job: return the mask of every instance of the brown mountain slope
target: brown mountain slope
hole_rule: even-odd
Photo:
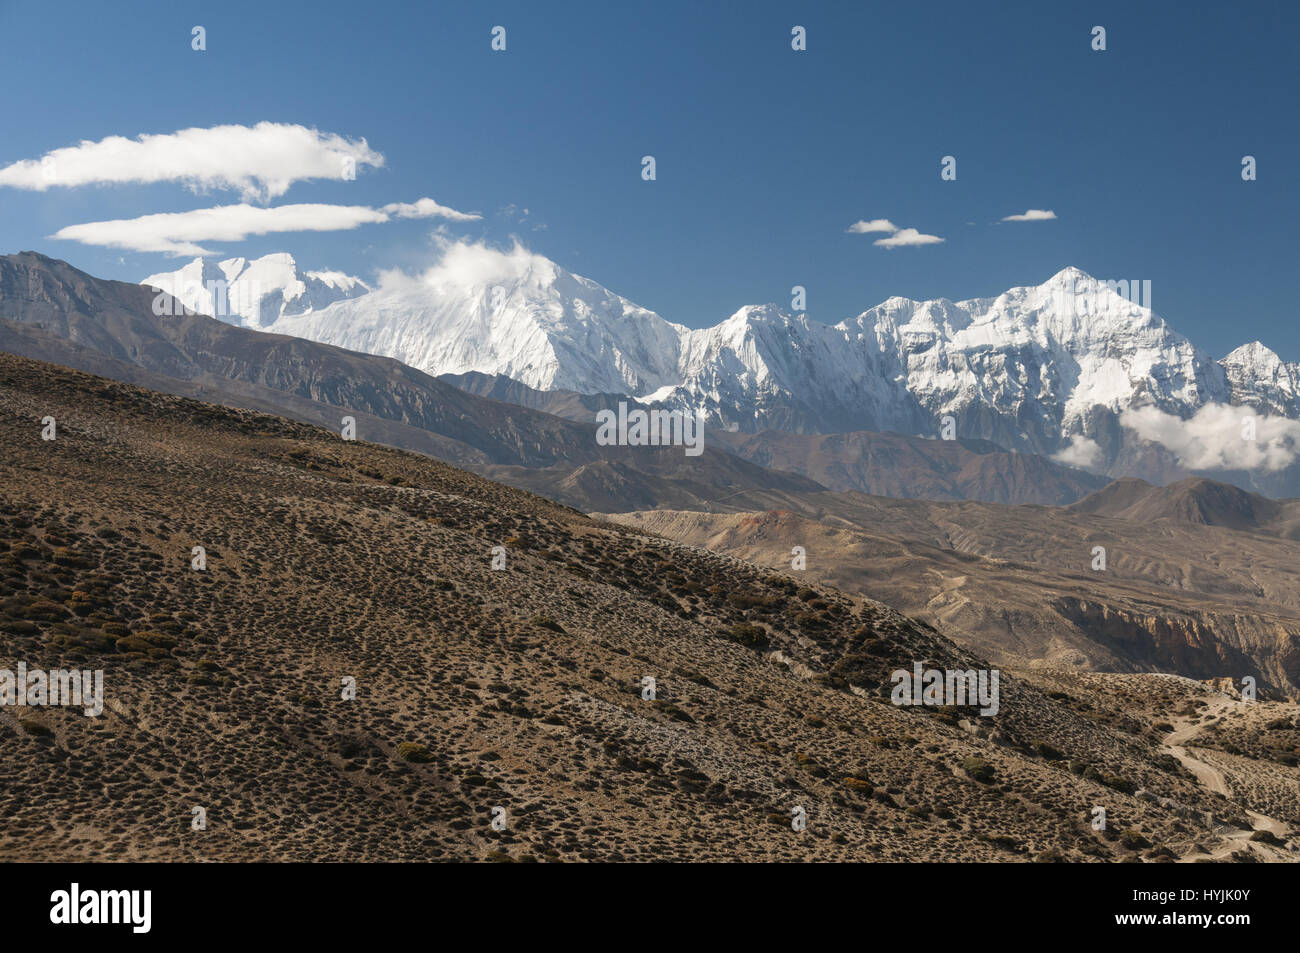
[[[715,439],[732,452],[760,466],[803,474],[836,491],[853,490],[880,496],[942,500],[972,500],[1002,503],[1068,504],[1106,484],[1106,478],[1061,465],[1037,455],[1010,452],[984,440],[931,440],[894,433],[857,432],[840,434],[804,434],[768,431],[759,434],[719,433]]]
[[[1300,529],[1300,502],[1272,500],[1231,485],[1202,478],[1188,478],[1163,487],[1152,486],[1144,481],[1132,479],[1119,480],[1070,506],[1071,511],[1137,521],[1168,520],[1229,528],[1251,532],[1264,532],[1296,538]]]
[[[0,655],[8,665],[102,669],[106,707],[98,719],[69,708],[0,706],[7,779],[0,789],[0,856],[6,859],[407,860],[452,859],[1170,859],[1236,846],[1262,859],[1295,859],[1295,851],[1248,842],[1246,803],[1214,796],[1166,752],[1162,735],[1119,694],[1004,672],[998,714],[889,704],[889,671],[913,664],[982,669],[985,662],[884,606],[728,559],[592,521],[570,510],[413,454],[357,442],[297,422],[189,401],[3,354],[0,380]],[[1090,829],[1095,804],[1108,806],[1108,831]],[[57,440],[40,439],[44,417],[57,419]],[[808,830],[791,829],[792,808],[806,810]],[[206,568],[192,569],[192,546],[206,547]],[[506,569],[492,569],[493,546],[505,547]],[[193,807],[205,808],[206,829],[192,829]],[[506,830],[490,826],[496,807],[505,808]],[[641,696],[646,676],[656,679],[657,698]],[[340,693],[355,678],[355,699]]]
[[[793,546],[807,550],[807,574],[849,591],[879,599],[926,620],[997,662],[1112,671],[1167,671],[1200,678],[1251,676],[1293,697],[1300,697],[1300,542],[1270,533],[1253,533],[1171,519],[1148,522],[1081,513],[1068,508],[895,500],[851,494],[819,494],[798,499],[804,510],[754,513],[646,512],[617,515],[616,520],[773,567],[790,567]],[[1097,546],[1105,550],[1105,569],[1095,569]]]

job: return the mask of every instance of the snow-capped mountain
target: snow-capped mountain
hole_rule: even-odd
[[[1272,351],[1257,341],[1238,347],[1220,362],[1226,373],[1229,384],[1234,393],[1252,398],[1240,402],[1250,404],[1267,413],[1293,418],[1300,418],[1300,363],[1285,363]]]
[[[312,313],[336,302],[366,294],[370,290],[361,280],[335,271],[299,271],[293,256],[277,252],[258,259],[233,258],[216,263],[197,258],[177,271],[152,275],[140,283],[166,292],[193,311],[219,318],[235,325],[264,329],[284,317]]]
[[[686,330],[588,280],[572,274],[547,259],[517,248],[507,254],[475,245],[452,244],[438,266],[416,278],[389,272],[377,291],[309,314],[287,314],[265,329],[395,358],[432,374],[478,371],[507,376],[540,390],[563,389],[581,392],[641,393],[676,383],[678,341]]]
[[[711,419],[743,431],[774,429],[820,432],[859,430],[895,430],[911,433],[929,431],[922,409],[906,388],[896,355],[865,340],[851,340],[846,330],[812,321],[805,313],[789,314],[773,305],[744,307],[713,328],[687,331],[682,337],[677,384],[644,397],[674,406],[703,409]]]
[[[1078,269],[1066,268],[1039,286],[1013,288],[994,298],[918,301],[896,297],[831,326],[771,305],[745,307],[710,329],[688,330],[522,248],[501,252],[479,245],[452,243],[437,266],[418,278],[390,272],[376,288],[320,307],[306,292],[286,296],[271,320],[242,316],[243,324],[393,358],[435,375],[474,372],[509,377],[536,389],[623,393],[673,408],[702,412],[716,425],[747,432],[775,429],[823,433],[870,430],[939,436],[946,416],[954,418],[957,436],[987,439],[1012,449],[1030,450],[1102,472],[1143,441],[1158,441],[1166,421],[1190,420],[1206,405],[1248,405],[1263,414],[1300,419],[1300,365],[1286,364],[1260,343],[1248,344],[1219,362],[1173,330],[1143,303],[1137,289],[1096,280]],[[217,267],[196,261],[181,271],[201,278]],[[286,256],[270,256],[237,269],[242,276],[263,262],[293,262]]]

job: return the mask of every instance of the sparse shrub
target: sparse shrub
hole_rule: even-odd
[[[1036,753],[1041,757],[1047,760],[1061,760],[1065,757],[1062,752],[1046,742],[1039,741],[1033,746]]]
[[[693,724],[694,719],[686,712],[679,707],[667,701],[660,699],[656,699],[652,704],[658,709],[675,720]]]
[[[428,763],[434,760],[432,752],[426,746],[412,742],[402,742],[397,747],[397,753],[401,760],[413,763]]]
[[[1286,842],[1279,838],[1272,832],[1268,830],[1257,830],[1250,836],[1249,840],[1273,846],[1280,847]]]
[[[27,605],[24,613],[27,620],[46,621],[57,621],[68,617],[69,612],[61,606],[47,598],[37,598]]]
[[[20,719],[19,724],[28,734],[39,737],[49,737],[54,734],[48,727],[33,719]]]
[[[872,795],[873,787],[867,780],[854,776],[849,776],[843,779],[844,786],[855,792],[868,796]]]
[[[759,649],[766,648],[769,644],[769,639],[766,630],[761,626],[746,622],[740,622],[733,625],[727,633],[727,638],[734,642],[750,648]]]
[[[980,783],[992,784],[997,774],[992,764],[978,757],[967,757],[961,763],[961,769],[974,780]]]
[[[1020,842],[1016,839],[1008,835],[992,834],[993,835],[977,834],[976,838],[985,842],[999,849],[1011,852],[1019,852],[1021,848]]]
[[[1150,843],[1140,832],[1133,830],[1125,830],[1120,835],[1119,840],[1121,845],[1130,850],[1137,850],[1152,846]]]

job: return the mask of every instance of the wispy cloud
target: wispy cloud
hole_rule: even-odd
[[[515,203],[510,203],[498,210],[498,216],[511,220],[512,224],[527,227],[534,231],[546,230],[548,226],[544,223],[530,219],[531,212],[529,208],[519,208]]]
[[[470,213],[465,213],[440,205],[430,198],[425,197],[418,200],[414,203],[391,203],[382,207],[382,211],[394,217],[406,219],[413,218],[439,218],[461,222],[480,220],[482,215]]]
[[[945,242],[942,237],[921,233],[913,228],[898,229],[892,236],[876,240],[872,245],[888,248],[929,245]]]
[[[885,233],[892,233],[898,231],[897,226],[885,219],[876,219],[871,221],[859,220],[848,227],[847,232],[852,234]]]
[[[350,230],[365,224],[388,222],[394,218],[445,218],[455,221],[477,220],[479,216],[460,212],[442,206],[427,197],[412,203],[393,203],[379,208],[322,204],[297,204],[265,208],[246,204],[223,206],[177,213],[152,214],[133,219],[94,222],[68,226],[55,233],[51,238],[77,241],[85,244],[175,255],[207,256],[217,254],[198,243],[208,241],[240,241],[251,236],[287,232]]]
[[[231,125],[185,129],[170,134],[142,135],[135,139],[116,136],[54,150],[37,159],[22,160],[0,169],[0,186],[40,191],[51,188],[114,184],[176,182],[194,189],[226,189],[239,191],[245,201],[272,199],[285,193],[294,182],[311,179],[342,180],[353,178],[361,166],[382,167],[385,157],[368,147],[365,139],[352,140],[299,125],[262,122],[254,126]]]
[[[886,233],[888,237],[874,241],[873,245],[886,248],[917,246],[941,243],[945,240],[939,236],[924,234],[913,228],[900,228],[887,219],[860,220],[850,225],[846,232],[854,234]]]
[[[1029,209],[1026,212],[1009,215],[1002,218],[1001,221],[1006,222],[1030,222],[1055,220],[1057,217],[1053,210]]]

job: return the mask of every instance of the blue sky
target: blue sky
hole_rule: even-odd
[[[0,0],[0,70],[7,91],[0,168],[85,140],[265,121],[301,125],[366,143],[385,158],[350,181],[300,181],[268,204],[327,203],[376,206],[425,198],[483,218],[472,223],[401,219],[344,231],[282,234],[203,243],[225,257],[289,250],[304,267],[341,269],[371,280],[378,268],[421,268],[432,259],[431,229],[502,244],[516,236],[530,248],[675,321],[697,327],[715,323],[748,303],[789,303],[791,285],[806,286],[810,315],[832,323],[892,296],[965,298],[1042,281],[1069,263],[1102,278],[1150,279],[1157,313],[1216,356],[1252,338],[1300,361],[1295,283],[1297,211],[1298,4],[1251,2],[1243,8],[1177,3],[657,3],[648,5],[500,3],[315,3],[18,4]],[[164,182],[31,190],[0,187],[0,253],[34,248],[101,276],[135,280],[188,260],[49,238],[69,225],[236,203],[240,193]],[[942,244],[886,249],[846,230],[854,221],[879,218],[943,238]],[[1002,224],[1002,217],[1032,208],[1053,210],[1055,221]],[[490,29],[506,26],[507,52],[490,51]],[[790,50],[793,25],[807,27],[808,51]],[[1241,156],[1258,160],[1258,181],[1241,181]],[[940,181],[940,159],[956,156],[957,181]],[[1089,48],[1094,24],[1107,27],[1107,51]],[[642,182],[640,159],[655,155],[658,180]],[[194,24],[207,28],[207,51],[190,49]]]

